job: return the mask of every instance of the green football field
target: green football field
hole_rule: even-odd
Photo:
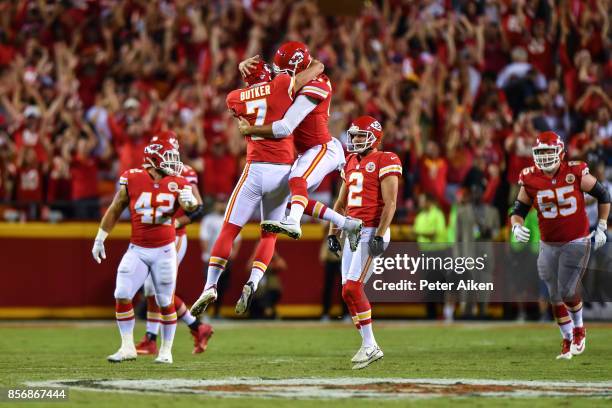
[[[41,386],[52,383],[70,385],[68,402],[14,404],[0,398],[0,406],[29,406],[150,407],[209,406],[262,407],[266,406],[307,407],[323,406],[346,407],[446,406],[450,403],[461,406],[612,406],[612,325],[592,324],[587,326],[587,351],[569,361],[555,361],[560,342],[557,328],[552,324],[455,324],[375,322],[376,338],[386,354],[384,359],[361,371],[352,371],[349,360],[360,344],[357,332],[347,323],[290,322],[282,323],[223,322],[216,325],[208,350],[203,355],[191,356],[191,340],[185,327],[179,327],[174,348],[174,365],[154,365],[152,356],[140,357],[137,361],[111,365],[104,358],[118,348],[119,336],[113,323],[0,323],[0,388],[24,388],[26,383]],[[136,334],[141,335],[145,325],[138,321]]]

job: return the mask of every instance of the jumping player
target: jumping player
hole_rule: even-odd
[[[192,306],[191,313],[195,316],[199,316],[209,304],[217,300],[217,282],[227,263],[234,240],[256,209],[260,208],[261,220],[280,220],[285,213],[289,192],[287,188],[288,179],[295,156],[293,142],[290,137],[276,140],[247,136],[247,163],[227,205],[224,225],[211,251],[206,284],[201,295]],[[250,61],[255,61],[249,70],[239,69],[248,87],[235,90],[229,93],[226,100],[228,108],[236,117],[240,116],[257,125],[263,125],[280,119],[292,103],[296,91],[322,72],[324,66],[317,62],[294,77],[284,73],[271,78],[272,70],[261,60],[257,57],[241,62],[241,67]],[[276,234],[262,230],[260,241],[256,249],[250,277],[244,287],[235,309],[238,314],[245,313],[274,252]],[[343,226],[351,236],[360,233],[361,221],[351,220],[330,210],[321,203],[313,201],[307,202],[312,214],[328,220],[333,220]]]
[[[189,165],[184,165],[181,175],[192,185],[192,189],[197,200],[198,205],[194,211],[187,213],[180,207],[175,215],[176,243],[179,267],[186,253],[188,244],[186,232],[186,226],[202,215],[203,211],[202,201],[198,191],[198,175]],[[161,316],[160,309],[155,300],[155,289],[151,275],[148,275],[144,285],[144,292],[146,299],[147,309],[146,332],[143,338],[136,346],[137,353],[145,355],[157,353],[157,344],[156,340],[161,322]],[[190,313],[182,299],[175,294],[174,301],[177,317],[189,327],[194,343],[193,355],[206,351],[208,341],[214,332],[210,325],[202,323]],[[161,140],[165,140],[178,150],[179,146],[177,135],[172,131],[163,131],[151,138],[151,143]]]
[[[115,225],[124,209],[129,206],[131,218],[132,231],[130,244],[118,267],[115,293],[117,322],[122,342],[118,351],[107,358],[110,363],[136,359],[137,353],[134,345],[133,332],[135,323],[132,299],[136,292],[143,284],[148,274],[152,276],[157,304],[161,307],[162,343],[155,363],[173,363],[171,351],[176,327],[176,312],[173,300],[177,270],[177,255],[175,241],[176,236],[174,221],[179,206],[188,212],[195,210],[198,204],[197,200],[188,181],[180,175],[183,167],[178,151],[168,142],[161,140],[150,144],[144,149],[144,163],[142,168],[134,168],[123,173],[120,178],[120,188],[102,219],[92,250],[93,258],[99,263],[106,258],[104,241]]]
[[[573,355],[579,355],[585,350],[586,334],[582,317],[582,301],[578,286],[588,263],[592,237],[595,251],[605,244],[608,218],[610,209],[610,195],[606,188],[602,185],[590,174],[586,163],[579,161],[564,161],[564,145],[559,136],[553,132],[548,131],[539,135],[533,148],[534,166],[523,169],[519,179],[520,188],[511,216],[512,231],[518,242],[529,242],[530,230],[524,226],[525,217],[533,204],[537,210],[541,242],[537,265],[539,276],[547,286],[554,315],[562,336],[562,350],[556,359],[571,359]],[[589,224],[586,213],[583,192],[587,192],[598,200],[598,214],[599,220],[597,229],[589,235]]]
[[[382,358],[383,354],[374,337],[372,326],[371,307],[362,287],[372,274],[372,259],[382,254],[390,240],[390,224],[395,213],[399,182],[402,172],[402,165],[396,154],[377,150],[383,136],[381,124],[372,116],[361,116],[353,121],[348,131],[347,151],[353,153],[348,156],[343,173],[343,181],[334,210],[362,220],[364,225],[359,243],[355,252],[347,250],[348,240],[345,241],[342,257],[342,295],[354,322],[362,337],[362,345],[350,361],[354,364],[353,369],[361,369]],[[337,231],[331,223],[328,239],[328,248],[337,255],[342,248],[336,233]]]
[[[300,220],[308,205],[308,191],[315,191],[327,174],[341,169],[345,162],[344,152],[340,141],[330,135],[328,128],[328,124],[332,90],[329,78],[321,72],[297,91],[297,95],[291,106],[283,116],[266,123],[252,123],[242,118],[239,127],[241,134],[274,139],[282,139],[293,135],[298,157],[290,172],[288,184],[291,192],[291,205],[289,215],[281,220],[267,219],[261,223],[263,230],[285,234],[297,240],[301,235]],[[274,56],[274,72],[298,75],[309,67],[313,61],[306,46],[302,42],[291,41],[283,44]],[[359,237],[351,240],[351,247],[354,251]]]

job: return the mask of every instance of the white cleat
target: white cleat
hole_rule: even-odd
[[[351,251],[355,252],[360,241],[362,228],[364,223],[359,219],[353,218],[347,216],[343,229],[347,234]]]
[[[273,233],[282,234],[286,235],[294,239],[299,239],[302,234],[301,227],[299,222],[287,217],[280,221],[262,221],[261,226],[262,230]]]
[[[162,364],[172,364],[173,362],[173,358],[171,352],[172,351],[166,351],[160,350],[160,351],[157,357],[154,361],[155,363]]]
[[[195,301],[190,310],[190,312],[194,317],[199,318],[201,314],[205,311],[208,305],[215,302],[217,298],[217,290],[216,285],[212,285],[212,286],[204,290],[198,299]]]
[[[115,353],[111,355],[107,356],[107,360],[112,363],[118,363],[123,361],[127,361],[136,360],[137,356],[137,352],[135,347],[132,343],[132,347],[127,346],[123,346]]]
[[[364,353],[366,360],[356,363],[352,368],[353,370],[357,370],[365,368],[374,362],[379,360],[383,358],[384,354],[380,348],[377,345],[369,347],[365,347]]]
[[[253,283],[249,281],[244,286],[240,297],[235,307],[235,312],[238,314],[243,314],[247,311],[250,306],[253,296],[255,292]]]
[[[366,352],[366,348],[362,345],[355,355],[351,358],[351,363],[360,363],[366,360],[367,360]]]

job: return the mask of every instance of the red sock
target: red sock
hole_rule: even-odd
[[[175,305],[172,302],[169,306],[165,307],[161,307],[162,321],[162,325],[167,325],[176,324],[177,320],[177,317]]]
[[[298,204],[305,208],[308,203],[308,199],[307,182],[304,178],[300,177],[294,177],[289,180],[289,185],[291,193],[291,205]]]
[[[218,237],[211,251],[211,259],[213,257],[222,259],[227,260],[230,256],[233,245],[235,239],[241,231],[241,227],[227,222],[226,221],[223,225]],[[222,265],[223,267],[226,265]]]
[[[117,301],[115,306],[116,310],[116,320],[121,321],[133,320],[135,317],[133,309],[133,306],[131,302],[127,303],[121,303]]]
[[[328,208],[325,204],[315,200],[309,199],[306,207],[304,211],[305,214],[315,218],[325,220],[324,216]]]
[[[150,296],[146,296],[147,309],[147,321],[160,322],[161,320],[160,308],[158,306],[154,295]]]
[[[274,253],[275,245],[277,237],[276,234],[264,231],[261,231],[261,234],[259,242],[255,250],[254,259],[255,262],[259,262],[264,264],[267,266],[270,262]]]
[[[342,289],[342,297],[347,306],[353,322],[357,330],[361,330],[361,325],[358,318],[358,314],[355,306],[353,297],[348,293],[349,289],[345,284]]]
[[[571,339],[572,335],[573,323],[565,304],[561,303],[559,304],[553,304],[552,307],[553,315],[558,325],[562,335],[563,339]]]
[[[182,299],[175,295],[174,296],[174,304],[177,315],[179,319],[187,312],[187,309]]]

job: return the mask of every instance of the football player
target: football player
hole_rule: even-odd
[[[189,182],[181,175],[183,167],[178,150],[168,142],[160,140],[148,145],[144,151],[144,162],[142,168],[135,168],[124,172],[119,179],[120,188],[102,219],[92,250],[95,261],[99,263],[106,258],[104,241],[115,225],[124,209],[129,206],[132,229],[130,244],[118,267],[115,292],[117,324],[121,335],[121,346],[117,352],[107,357],[109,362],[118,362],[136,359],[137,353],[134,345],[133,332],[135,323],[132,299],[139,288],[143,285],[148,274],[151,274],[155,291],[156,300],[161,310],[162,332],[162,344],[155,362],[160,363],[172,363],[172,345],[176,328],[176,312],[173,300],[177,270],[176,234],[174,220],[179,206],[188,212],[194,211],[198,204]]]
[[[581,354],[585,350],[586,334],[582,317],[582,302],[578,286],[588,263],[592,237],[594,241],[593,249],[597,250],[606,243],[607,221],[610,209],[610,196],[608,191],[590,174],[586,163],[579,161],[564,161],[564,144],[558,135],[549,131],[540,134],[536,140],[533,150],[534,166],[523,169],[519,179],[520,189],[512,211],[511,219],[512,231],[516,239],[521,242],[529,242],[530,230],[524,226],[524,220],[532,205],[537,209],[541,237],[540,250],[537,262],[538,274],[547,286],[554,315],[562,336],[562,350],[556,359],[571,359],[573,355]],[[598,213],[599,221],[596,230],[589,234],[589,224],[586,213],[583,192],[587,192],[598,200]]]
[[[348,238],[345,242],[342,254],[342,295],[354,322],[362,337],[362,345],[350,361],[354,364],[353,369],[361,369],[382,358],[383,354],[374,337],[372,326],[371,308],[363,288],[373,271],[372,260],[383,253],[390,240],[390,224],[395,213],[399,182],[402,172],[402,164],[396,154],[378,150],[383,134],[382,125],[372,116],[361,116],[354,120],[347,132],[348,136],[347,151],[351,153],[343,170],[343,182],[335,205],[334,210],[362,220],[364,225],[356,252],[347,250]],[[338,254],[342,247],[336,234],[337,230],[331,223],[327,246],[334,253]]]
[[[265,123],[252,123],[242,117],[239,127],[241,134],[280,140],[293,136],[298,157],[290,172],[288,184],[291,192],[290,209],[289,215],[281,220],[265,219],[262,223],[262,228],[267,231],[285,234],[295,239],[301,236],[300,220],[308,205],[308,192],[316,190],[326,175],[335,170],[340,170],[346,161],[341,142],[330,135],[328,128],[329,113],[332,94],[330,79],[322,72],[297,90],[295,100],[283,116]],[[293,76],[298,75],[308,69],[313,61],[306,46],[300,42],[292,41],[282,44],[274,56],[274,71],[280,73],[287,73]],[[354,251],[359,237],[354,233],[351,237],[351,246]]]
[[[217,282],[227,263],[234,240],[256,209],[260,210],[261,220],[280,220],[285,212],[289,195],[288,179],[295,157],[292,138],[269,139],[253,136],[247,136],[247,163],[239,180],[229,200],[225,214],[225,222],[211,252],[206,283],[201,295],[192,306],[191,313],[195,316],[199,316],[209,304],[217,300]],[[240,70],[247,87],[235,90],[228,94],[226,101],[229,110],[237,117],[242,117],[256,125],[265,125],[281,118],[292,103],[295,93],[323,71],[323,65],[316,62],[293,77],[283,72],[272,79],[272,71],[258,56],[241,63]],[[245,313],[272,256],[276,240],[276,233],[262,230],[261,237],[255,252],[250,278],[244,287],[235,309],[238,314]],[[321,203],[312,200],[306,202],[309,215],[328,220],[332,220],[342,226],[352,236],[358,234],[361,229],[361,221],[349,219],[329,209]]]
[[[194,195],[199,203],[194,211],[187,213],[180,207],[175,216],[176,238],[176,245],[178,257],[178,265],[180,265],[187,251],[187,243],[186,226],[203,214],[202,200],[198,191],[198,175],[189,165],[184,165],[181,175],[191,184]],[[144,285],[144,292],[146,299],[147,309],[146,332],[142,340],[136,346],[137,354],[157,354],[157,344],[156,340],[161,322],[160,310],[155,299],[155,289],[151,275],[148,275]],[[177,317],[188,326],[194,341],[193,354],[199,354],[206,350],[208,342],[214,331],[210,325],[202,323],[191,314],[180,297],[175,294],[174,301]],[[151,138],[151,143],[163,140],[169,143],[178,150],[179,146],[177,135],[172,131],[163,131]]]

